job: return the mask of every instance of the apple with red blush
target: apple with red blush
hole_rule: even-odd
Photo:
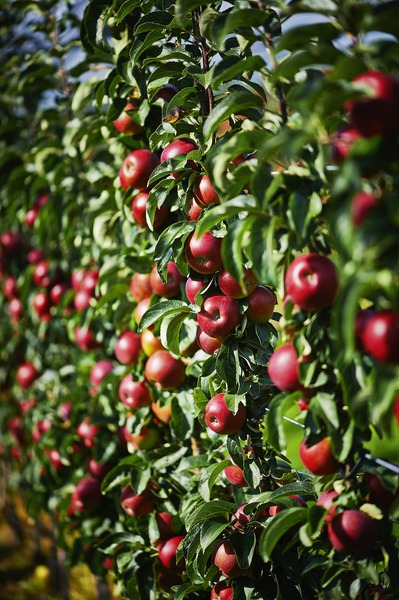
[[[62,301],[66,293],[71,289],[71,285],[67,282],[63,282],[61,283],[56,284],[51,288],[50,293],[50,298],[52,303],[56,306],[58,306]]]
[[[39,374],[33,363],[27,362],[20,365],[17,370],[16,378],[19,385],[24,389],[28,389],[33,383],[37,378]]]
[[[147,220],[147,204],[149,193],[143,191],[134,196],[132,203],[132,214],[134,219],[137,224],[143,227],[148,228],[149,226]],[[153,222],[153,227],[157,228],[164,224],[167,219],[169,215],[169,209],[164,203],[161,207],[156,209]]]
[[[213,355],[219,351],[221,347],[223,342],[227,338],[223,336],[221,337],[212,337],[208,335],[199,327],[197,328],[196,339],[199,347],[206,353],[210,355]]]
[[[252,292],[247,298],[248,308],[246,314],[250,322],[258,324],[267,323],[272,317],[277,300],[274,292],[265,286],[260,285],[256,285]]]
[[[141,335],[129,330],[125,330],[119,337],[114,347],[114,352],[117,359],[121,364],[128,365],[132,365],[137,363],[142,352]]]
[[[23,305],[20,299],[15,297],[10,299],[8,306],[8,310],[11,318],[14,323],[18,323],[21,318],[24,312]]]
[[[92,331],[88,329],[83,327],[77,326],[74,331],[75,342],[78,347],[84,351],[91,351],[99,348],[101,344],[97,342],[94,335]]]
[[[135,188],[140,191],[145,191],[148,186],[148,180],[154,170],[159,164],[159,157],[148,149],[138,149],[129,153],[124,160],[121,168],[119,174],[121,185],[123,189]]]
[[[111,361],[107,360],[102,360],[95,363],[92,367],[90,371],[89,379],[92,386],[95,391],[98,391],[102,381],[107,375],[113,371],[113,365]]]
[[[77,427],[76,431],[78,436],[82,439],[85,446],[89,448],[93,446],[96,439],[100,430],[99,426],[91,422],[90,417],[85,417],[81,423]]]
[[[234,465],[229,466],[224,469],[224,475],[232,485],[239,487],[248,487],[248,484],[244,477],[243,471],[238,465]]]
[[[147,488],[138,495],[129,483],[123,489],[120,496],[120,502],[123,509],[129,516],[136,518],[154,511],[155,505],[155,499],[151,491]]]
[[[39,287],[48,287],[52,284],[52,280],[51,269],[50,261],[44,260],[36,264],[34,269],[33,274],[34,283]]]
[[[182,560],[177,563],[176,560],[177,550],[183,540],[185,536],[179,535],[178,536],[174,536],[164,541],[158,548],[158,557],[162,565],[167,568],[171,570],[183,570],[184,566],[184,561]]]
[[[245,269],[243,277],[243,285],[231,275],[228,271],[224,269],[219,274],[217,279],[220,290],[227,296],[236,299],[240,299],[249,296],[256,288],[258,282],[255,275],[251,269]]]
[[[241,315],[239,306],[236,300],[227,296],[217,294],[206,298],[202,304],[201,309],[197,316],[198,325],[204,333],[211,337],[224,337],[233,332],[236,327],[241,323]]]
[[[196,182],[193,191],[196,202],[201,208],[214,204],[220,204],[220,199],[218,194],[212,184],[210,178],[208,174],[203,174],[205,175],[200,176]]]
[[[337,508],[335,504],[335,501],[339,494],[333,489],[332,490],[328,490],[321,493],[317,500],[316,504],[323,507],[327,512],[324,518],[324,521],[326,524],[330,523],[333,518],[337,513]]]
[[[246,422],[246,407],[240,402],[236,412],[231,411],[228,407],[225,399],[226,393],[219,393],[209,400],[205,408],[204,420],[208,428],[220,435],[226,435],[234,433],[240,430]]]
[[[234,593],[233,588],[224,581],[220,582],[216,582],[212,588],[210,596],[210,600],[233,600],[233,595]]]
[[[306,438],[301,442],[299,450],[299,455],[302,462],[307,469],[314,474],[320,476],[335,473],[339,468],[339,463],[335,457],[332,450],[331,441],[329,437],[324,437],[319,441],[311,445]]]
[[[117,131],[123,134],[138,135],[144,131],[144,127],[139,124],[133,120],[129,113],[137,111],[138,107],[134,104],[132,102],[128,102],[121,113],[119,117],[113,121],[113,125]]]
[[[39,316],[49,313],[51,306],[51,300],[48,294],[44,292],[38,292],[33,296],[32,305],[34,310],[37,314]]]
[[[341,163],[349,156],[354,145],[362,137],[357,129],[350,125],[346,125],[338,131],[333,137],[332,142],[332,158],[334,163],[339,164]]]
[[[293,342],[287,342],[275,350],[270,357],[267,369],[268,369],[268,374],[271,380],[281,391],[292,392],[304,389],[299,379],[299,365],[302,359],[298,357]]]
[[[69,507],[67,512],[68,516],[72,516],[78,513],[95,510],[100,503],[102,498],[100,481],[93,477],[87,477],[80,480],[72,493]]]
[[[166,350],[158,350],[148,358],[145,367],[145,376],[147,380],[153,383],[158,387],[164,390],[171,390],[180,386],[185,381],[185,366],[182,361],[174,357]]]
[[[197,144],[188,138],[180,138],[175,140],[165,147],[162,152],[160,158],[160,162],[163,163],[166,161],[182,155],[186,155],[193,151],[198,149]],[[198,166],[194,161],[188,160],[186,166],[189,168],[194,169]],[[173,179],[177,179],[181,177],[182,173],[180,172],[172,172],[171,175]]]
[[[306,253],[298,256],[292,261],[287,270],[285,276],[285,287],[286,293],[301,309],[311,311],[319,311],[331,305],[338,293],[339,283],[337,269],[334,263],[326,257],[313,253]]]
[[[149,406],[152,401],[151,393],[149,388],[145,381],[134,381],[132,374],[128,373],[121,381],[118,392],[120,399],[125,406],[133,410],[136,410],[145,406]]]
[[[149,329],[145,329],[141,335],[141,340],[142,348],[147,357],[148,357],[155,353],[156,351],[164,349],[161,339],[153,334],[153,332]]]
[[[221,254],[222,240],[223,239],[213,236],[209,231],[204,233],[201,237],[197,236],[196,232],[192,233],[187,240],[185,248],[185,254],[187,262],[192,269],[201,274],[213,274],[220,270],[223,266]]]
[[[231,579],[246,575],[247,571],[243,570],[239,565],[237,559],[233,546],[228,540],[225,540],[220,542],[216,545],[212,554],[213,563],[218,567],[224,577]]]
[[[175,85],[168,83],[161,87],[155,94],[153,99],[156,101],[156,100],[161,99],[165,101],[169,101],[175,96],[178,91],[178,89]]]
[[[142,318],[146,312],[147,312],[151,305],[151,297],[145,297],[137,303],[136,307],[133,314],[136,323],[139,324]],[[152,325],[148,328],[152,329],[155,327]]]
[[[150,297],[152,294],[152,288],[150,282],[150,273],[139,273],[137,272],[133,274],[130,284],[130,292],[134,300],[137,302],[141,301],[142,299]]]
[[[163,297],[172,298],[180,292],[181,284],[185,281],[185,277],[180,273],[175,263],[170,261],[167,265],[166,282],[163,282],[158,272],[156,265],[154,265],[150,275],[150,283],[153,293]]]
[[[192,304],[196,304],[195,300],[197,293],[206,288],[209,283],[207,279],[201,278],[197,278],[193,276],[189,276],[186,281],[185,286],[185,291],[188,301]]]
[[[329,523],[327,531],[329,540],[334,549],[340,552],[359,558],[367,556],[372,552],[379,538],[379,529],[376,520],[372,519],[369,515],[359,510],[349,509],[335,515]]]
[[[369,218],[372,213],[373,209],[379,204],[379,198],[373,193],[362,190],[356,193],[352,199],[351,210],[351,221],[355,227],[360,227],[365,220]]]
[[[376,312],[368,319],[363,332],[362,339],[364,350],[377,361],[386,364],[399,364],[399,312],[388,309],[382,311]]]
[[[17,282],[14,276],[10,275],[7,275],[4,280],[3,283],[2,289],[5,297],[10,300],[14,297],[18,296],[18,287]]]

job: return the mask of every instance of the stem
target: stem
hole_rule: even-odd
[[[209,70],[209,56],[205,38],[202,35],[199,29],[200,10],[195,10],[192,15],[193,33],[194,38],[199,44],[201,49],[202,59],[202,69],[203,73],[207,73]],[[204,91],[206,95],[205,98],[202,98],[201,105],[201,112],[203,116],[207,116],[214,107],[214,99],[212,90],[210,86],[206,88],[201,86]]]

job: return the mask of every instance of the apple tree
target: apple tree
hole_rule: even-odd
[[[399,393],[398,209],[399,101],[397,2],[224,2],[115,0],[111,5],[92,0],[83,9],[59,3],[21,3],[2,31],[7,53],[2,75],[5,90],[1,249],[2,412],[3,462],[32,516],[44,509],[53,517],[57,542],[66,549],[70,565],[84,560],[100,578],[110,569],[127,598],[295,599],[392,598],[399,593],[397,537],[399,450],[397,445]]]

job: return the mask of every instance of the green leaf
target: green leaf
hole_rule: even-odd
[[[294,526],[302,522],[306,519],[307,509],[302,507],[298,508],[294,507],[285,509],[267,521],[267,524],[260,537],[258,550],[261,557],[266,562],[270,560],[274,549],[282,537]]]
[[[137,331],[140,333],[159,320],[160,320],[169,315],[179,313],[191,314],[191,310],[185,302],[178,300],[168,300],[164,301],[161,301],[150,307],[142,318]]]
[[[230,536],[229,541],[232,545],[234,549],[239,567],[244,570],[249,569],[251,565],[256,546],[257,540],[256,534],[253,530],[249,529],[242,533],[235,532]]]
[[[199,492],[205,501],[209,501],[211,498],[211,494],[213,486],[220,474],[225,468],[232,463],[228,460],[224,460],[220,462],[212,465],[202,470],[198,488]]]
[[[204,550],[212,544],[230,524],[230,521],[224,519],[220,519],[212,518],[204,521],[201,526],[200,533],[200,539],[201,549]]]
[[[228,82],[247,71],[253,72],[258,71],[265,65],[264,59],[258,55],[242,58],[229,56],[225,58],[216,65],[213,75],[211,85],[215,88],[224,82]]]
[[[185,311],[179,311],[178,314],[174,312],[166,316],[163,316],[161,324],[160,337],[163,345],[172,353],[178,357],[180,354],[180,335],[181,329],[189,314]]]
[[[253,196],[247,195],[241,195],[233,199],[211,208],[205,212],[198,222],[196,232],[198,237],[209,231],[223,221],[231,217],[241,215],[245,217],[249,214],[259,216],[262,214],[257,205],[257,201]]]
[[[116,20],[117,24],[120,24],[126,16],[128,16],[135,8],[140,7],[141,3],[141,0],[125,0],[119,9],[117,14],[116,16]]]
[[[231,92],[217,104],[215,108],[211,112],[204,125],[204,133],[205,141],[209,140],[211,136],[227,118],[233,114],[239,114],[246,109],[251,108],[263,108],[263,100],[258,96],[250,92],[244,91],[239,92]]]
[[[206,503],[194,510],[188,517],[186,521],[186,525],[189,530],[202,521],[215,517],[222,517],[229,518],[229,515],[234,513],[236,506],[234,503],[223,501],[214,500]]]
[[[134,30],[134,34],[135,36],[141,33],[151,31],[151,32],[157,29],[164,31],[167,31],[167,29],[174,17],[169,13],[165,11],[158,10],[142,17],[138,22]]]

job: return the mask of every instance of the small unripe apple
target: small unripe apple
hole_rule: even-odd
[[[38,376],[39,374],[34,365],[30,362],[25,362],[27,363],[22,364],[18,367],[16,376],[18,384],[24,389],[29,388]]]
[[[183,362],[175,358],[166,350],[159,350],[150,356],[147,361],[145,367],[145,376],[147,380],[164,390],[171,390],[180,386],[185,381],[185,366]]]
[[[171,143],[165,147],[161,154],[160,161],[162,163],[168,160],[176,157],[182,155],[187,155],[192,151],[198,149],[197,145],[191,139],[187,138],[180,138]],[[197,165],[194,161],[190,160],[187,163],[187,167],[195,169]],[[170,175],[175,179],[179,178],[182,174],[179,172],[174,172]]]
[[[303,310],[318,311],[331,305],[337,294],[339,285],[337,270],[335,264],[329,259],[315,253],[308,253],[296,257],[289,266],[285,275],[285,286],[286,294],[291,297],[296,304]]]
[[[265,286],[257,285],[247,299],[248,305],[247,315],[249,320],[254,323],[260,324],[263,323],[267,323],[272,317],[276,303],[276,296],[273,291],[266,287]]]
[[[222,435],[226,435],[237,432],[243,426],[246,421],[246,411],[245,407],[241,402],[239,405],[236,413],[232,412],[228,407],[225,398],[225,393],[220,393],[210,399],[205,408],[205,423],[214,432]]]
[[[378,541],[379,533],[377,522],[364,512],[357,510],[345,510],[341,513],[336,515],[331,521],[328,526],[328,537],[331,544],[337,551],[344,552],[356,557],[361,557],[369,555]]]
[[[229,335],[237,326],[241,321],[241,316],[238,303],[232,298],[221,295],[214,295],[205,299],[197,316],[198,325],[209,337],[223,337]]]
[[[332,451],[330,438],[326,437],[311,446],[307,446],[307,439],[303,440],[300,446],[299,453],[302,462],[307,469],[316,475],[327,475],[336,472],[339,467],[339,463],[333,455]]]
[[[119,397],[123,404],[129,408],[135,410],[142,407],[150,405],[152,400],[150,390],[146,383],[143,381],[134,381],[132,374],[129,373],[123,378],[119,387]]]
[[[365,351],[376,360],[382,363],[391,364],[399,364],[399,313],[392,310],[385,310],[374,314],[367,322],[364,328],[362,339]]]
[[[147,215],[147,201],[149,196],[149,192],[141,192],[133,198],[132,207],[132,211],[133,217],[136,223],[144,227],[148,228]],[[169,208],[164,204],[159,208],[157,208],[154,216],[153,225],[155,229],[159,227],[167,220],[169,213]]]
[[[149,489],[145,489],[140,495],[136,493],[128,483],[123,489],[120,496],[121,505],[124,511],[130,516],[137,518],[143,515],[153,512],[155,504],[155,500],[153,495]]]
[[[203,174],[196,182],[194,188],[194,197],[198,205],[203,208],[212,204],[220,204],[220,200],[218,195],[210,180],[209,175]]]
[[[218,276],[218,285],[221,291],[227,296],[236,299],[240,299],[249,296],[254,291],[257,284],[257,278],[251,269],[247,269],[244,271],[243,288],[241,287],[240,282],[235,279],[227,270],[222,270]]]
[[[142,350],[141,339],[141,335],[127,329],[124,333],[122,333],[115,344],[114,351],[116,357],[119,362],[125,365],[132,365],[138,362]]]
[[[181,285],[186,278],[180,273],[175,263],[173,262],[168,262],[167,269],[167,281],[163,283],[156,266],[154,266],[150,275],[150,283],[153,293],[164,297],[171,298],[175,296],[180,292]]]
[[[123,189],[134,188],[143,191],[147,189],[148,185],[148,180],[152,172],[159,164],[158,156],[147,149],[137,149],[128,154],[123,163],[119,174],[121,183]]]
[[[150,282],[150,273],[134,273],[131,280],[130,285],[130,291],[133,298],[136,302],[138,302],[145,298],[149,298],[152,294],[152,290]]]
[[[221,238],[217,238],[208,231],[198,239],[196,232],[190,235],[186,243],[185,251],[187,263],[197,272],[203,274],[213,274],[220,270],[223,266],[221,254],[221,250],[222,242]]]
[[[158,556],[160,561],[162,565],[169,569],[174,570],[182,570],[184,567],[184,561],[180,561],[179,563],[176,563],[176,557],[177,549],[184,538],[184,536],[175,536],[170,538],[161,544],[158,549]]]

